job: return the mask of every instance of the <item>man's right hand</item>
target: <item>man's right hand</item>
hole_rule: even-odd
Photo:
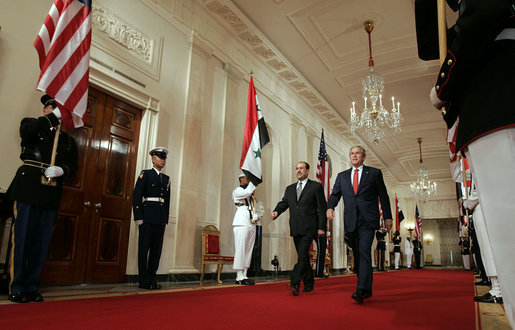
[[[136,220],[135,222],[137,226],[139,226],[143,224],[143,220]]]
[[[271,217],[272,220],[274,220],[278,217],[278,213],[276,212],[272,212]]]
[[[327,219],[329,220],[333,220],[334,218],[334,209],[327,209],[326,214]]]

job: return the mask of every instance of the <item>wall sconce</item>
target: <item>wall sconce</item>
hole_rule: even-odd
[[[424,235],[424,240],[426,244],[427,245],[429,246],[432,242],[433,239],[432,235],[428,234]]]

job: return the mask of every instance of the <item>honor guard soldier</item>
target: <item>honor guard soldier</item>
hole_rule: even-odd
[[[413,243],[413,246],[415,258],[415,268],[417,269],[421,269],[421,251],[423,247],[421,242],[418,236],[415,236],[415,237],[412,243]]]
[[[386,242],[385,241],[386,231],[383,226],[380,229],[376,231],[376,235],[377,243],[376,247],[378,254],[378,262],[377,267],[379,271],[386,271],[384,263],[385,259]]]
[[[75,141],[71,136],[64,132],[59,133],[55,162],[55,166],[50,166],[55,136],[61,113],[54,99],[47,94],[40,98],[43,105],[43,116],[36,118],[25,118],[21,121],[20,132],[22,151],[20,157],[23,163],[19,168],[7,192],[9,198],[14,201],[14,216],[12,233],[11,268],[10,272],[11,280],[9,288],[9,300],[17,303],[40,302],[44,299],[39,292],[39,280],[50,242],[53,226],[55,222],[61,199],[63,179],[70,176],[78,169],[77,160],[77,149]]]
[[[233,229],[235,245],[235,251],[233,269],[237,272],[236,279],[236,284],[247,285],[254,285],[255,283],[247,277],[247,271],[250,266],[256,234],[256,223],[259,219],[253,207],[253,193],[256,187],[243,173],[239,175],[240,186],[234,189],[233,194],[233,201],[237,209],[233,221]]]
[[[139,230],[138,251],[139,288],[148,289],[152,290],[161,288],[156,279],[156,274],[159,264],[162,248],[165,227],[168,223],[169,213],[170,189],[170,178],[161,172],[166,163],[168,151],[165,147],[157,147],[150,151],[152,158],[153,168],[148,170],[143,170],[137,180],[133,193],[133,206],[134,218]]]
[[[400,236],[400,235],[399,231],[395,231],[394,236],[392,240],[394,244],[394,253],[395,259],[394,263],[394,267],[397,271],[399,268],[400,259],[401,255],[401,251],[400,244],[402,239]]]
[[[407,261],[407,268],[410,269],[411,269],[412,264],[413,250],[413,245],[410,239],[410,236],[406,236],[406,240],[404,243],[404,251],[406,255]]]

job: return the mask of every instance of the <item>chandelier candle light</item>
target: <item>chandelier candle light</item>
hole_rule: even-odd
[[[429,180],[427,171],[423,164],[421,147],[422,137],[417,139],[419,145],[420,159],[420,168],[419,168],[416,181],[411,184],[410,186],[413,196],[418,200],[425,202],[430,199],[435,199],[437,194],[437,186],[436,182]]]
[[[384,129],[388,127],[394,129],[394,135],[398,134],[401,130],[400,124],[402,120],[400,112],[400,102],[395,103],[394,97],[392,97],[392,109],[390,113],[383,105],[384,80],[381,74],[374,71],[374,62],[372,57],[371,40],[371,35],[374,25],[373,20],[368,20],[364,22],[366,32],[368,33],[369,49],[370,58],[369,59],[369,73],[362,79],[362,96],[364,100],[364,106],[360,117],[356,112],[355,102],[352,103],[350,122],[350,128],[353,136],[356,136],[356,130],[365,127],[368,140],[372,141],[377,144],[383,138],[385,133]]]

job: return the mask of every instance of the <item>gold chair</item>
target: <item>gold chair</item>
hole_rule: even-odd
[[[432,255],[433,254],[426,254],[425,260],[424,264],[425,262],[425,265],[432,265],[433,260]]]
[[[202,230],[202,252],[201,271],[200,282],[204,281],[203,280],[205,267],[206,264],[217,264],[217,279],[218,283],[222,284],[221,278],[221,273],[224,264],[232,264],[234,260],[234,257],[228,256],[220,256],[220,231],[216,227],[212,225],[207,225]]]

